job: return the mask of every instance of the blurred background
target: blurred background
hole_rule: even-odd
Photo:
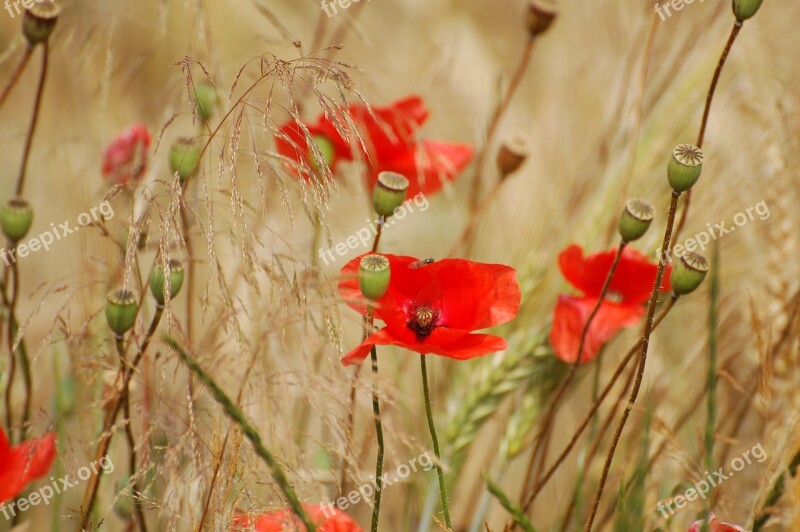
[[[410,94],[420,95],[431,111],[420,137],[463,142],[486,151],[480,198],[495,194],[479,214],[469,206],[475,163],[380,239],[383,252],[444,259],[471,223],[475,232],[455,256],[514,266],[524,295],[520,315],[496,332],[510,340],[508,351],[466,362],[430,357],[434,413],[444,444],[455,530],[504,529],[509,513],[485,494],[484,469],[517,501],[554,374],[546,338],[557,294],[573,292],[558,270],[557,254],[573,242],[590,254],[616,247],[616,223],[626,197],[645,197],[657,206],[654,228],[634,246],[652,259],[660,245],[670,196],[665,170],[673,145],[695,141],[712,76],[734,23],[729,0],[694,1],[662,21],[651,2],[557,0],[557,20],[533,45],[520,84],[487,147],[487,127],[528,45],[525,1],[365,0],[328,17],[317,0],[110,0],[103,2],[65,1],[50,46],[49,71],[29,166],[26,195],[35,208],[34,235],[110,200],[115,217],[20,260],[21,281],[17,313],[31,360],[35,384],[30,434],[58,433],[58,458],[51,474],[57,477],[91,463],[118,360],[102,315],[108,289],[146,277],[158,251],[193,264],[195,283],[169,306],[160,331],[190,339],[191,352],[241,406],[286,469],[301,499],[315,505],[341,497],[340,470],[344,467],[350,488],[370,479],[375,457],[369,367],[358,376],[352,455],[344,461],[353,368],[343,368],[337,359],[360,342],[361,318],[337,299],[339,269],[361,250],[320,265],[316,250],[335,246],[374,218],[359,163],[340,166],[333,181],[315,187],[294,178],[275,153],[274,133],[296,108],[301,118],[314,121],[327,102],[384,105]],[[800,3],[770,0],[744,25],[721,74],[706,132],[704,174],[694,190],[682,240],[761,204],[757,217],[719,239],[719,356],[715,461],[721,467],[759,443],[769,456],[717,487],[711,508],[723,520],[749,527],[799,447],[797,372],[800,253],[797,246],[800,119]],[[151,530],[196,530],[207,499],[206,530],[229,530],[235,511],[262,512],[281,507],[281,498],[266,469],[212,399],[157,336],[133,382],[131,405]],[[644,386],[617,453],[594,529],[684,530],[710,507],[694,501],[667,522],[655,506],[703,478],[709,283],[679,304],[653,336]],[[386,445],[386,472],[431,449],[414,356],[400,349],[383,348],[379,380]],[[596,487],[611,436],[606,433],[593,460],[580,466],[594,440],[585,437],[538,498],[530,515],[537,530],[580,529]],[[176,138],[197,135],[187,86],[210,79],[222,100],[202,138],[211,140],[199,176],[183,195],[191,242],[180,237],[179,196],[168,165],[169,148]],[[634,326],[607,345],[601,363],[583,366],[558,411],[547,462],[552,463],[592,404],[594,378],[605,383],[640,330]],[[39,75],[39,49],[0,112],[0,198],[11,198]],[[100,174],[104,147],[132,123],[145,123],[153,135],[146,174],[138,187],[113,188]],[[436,492],[434,472],[417,472],[384,492],[381,530],[419,530]],[[130,496],[116,490],[128,467],[124,436],[118,433],[110,450],[117,470],[102,480],[95,514],[107,531],[130,527]],[[32,531],[73,529],[84,485],[26,513],[20,525]],[[640,485],[642,520],[628,528],[613,516],[621,485],[640,469],[642,451],[652,458]],[[0,11],[0,77],[6,82],[25,47],[19,17]],[[527,136],[531,152],[522,167],[499,186],[494,156],[501,142],[517,132]],[[800,483],[789,476],[768,530],[800,530],[797,512]],[[134,220],[145,234],[139,250],[119,251]],[[140,343],[155,306],[145,300],[134,338]],[[366,530],[372,510],[363,502],[347,510]],[[217,466],[223,474],[210,497],[208,486]],[[11,408],[21,408],[24,392],[17,386]],[[576,519],[563,519],[568,505],[576,508]],[[597,418],[600,424],[612,407],[606,403]],[[315,219],[324,227],[315,240]]]

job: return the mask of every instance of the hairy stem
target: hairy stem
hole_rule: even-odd
[[[372,517],[371,528],[372,532],[377,532],[378,528],[381,499],[384,450],[384,442],[378,393],[377,388],[378,368],[377,351],[373,344],[371,351],[371,358],[373,377],[372,401],[377,443],[378,447],[377,451],[376,466],[376,491]],[[372,320],[371,315],[368,319],[368,324],[371,329]]]
[[[430,397],[425,355],[420,355],[421,370],[424,399],[426,410],[427,419],[435,453],[436,459],[436,466],[443,512],[448,529],[452,529],[452,525],[450,516],[446,490],[446,486],[441,463],[441,457],[438,439],[433,418]]]

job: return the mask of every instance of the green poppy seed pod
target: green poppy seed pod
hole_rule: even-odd
[[[531,39],[547,31],[558,14],[552,6],[543,5],[536,1],[530,1],[526,18],[527,28]]]
[[[699,253],[686,251],[673,267],[671,278],[671,284],[673,293],[677,295],[686,295],[698,288],[706,276],[709,269],[709,261],[705,256]]]
[[[167,280],[165,271],[161,264],[156,264],[153,268],[149,280],[149,284],[152,295],[160,306],[164,305],[168,292],[170,299],[178,295],[183,283],[185,274],[184,269],[180,261],[173,259],[169,261],[169,280]]]
[[[387,217],[392,215],[395,209],[399,207],[405,199],[409,184],[408,179],[402,175],[394,172],[384,171],[379,174],[378,179],[373,192],[373,205],[377,214]]]
[[[137,302],[132,292],[122,289],[118,289],[109,292],[105,311],[107,322],[112,331],[118,336],[122,336],[134,326],[137,310]]]
[[[754,16],[762,4],[762,0],[733,0],[732,3],[733,12],[738,22],[742,22]]]
[[[310,162],[312,167],[318,174],[323,172],[323,169],[320,167],[319,162],[320,154],[326,166],[330,168],[335,159],[335,150],[332,142],[328,137],[321,135],[313,135],[312,140],[318,151],[309,148],[308,159]]]
[[[699,178],[702,170],[703,158],[703,153],[701,149],[695,146],[688,144],[680,144],[674,148],[672,157],[669,162],[667,171],[669,184],[675,192],[680,193],[690,189],[695,184]]]
[[[623,241],[628,242],[634,241],[642,237],[646,232],[650,226],[655,214],[655,209],[651,203],[642,199],[630,199],[626,203],[619,221],[618,229]]]
[[[173,145],[170,152],[170,164],[173,173],[177,172],[182,184],[190,177],[196,173],[201,153],[201,149],[193,139],[183,138],[176,141]]]
[[[497,155],[497,165],[502,180],[518,170],[526,160],[529,154],[529,143],[527,137],[521,134],[515,134],[502,143]]]
[[[60,380],[57,385],[55,396],[53,401],[55,410],[57,411],[62,418],[68,416],[75,410],[76,404],[76,383],[74,378],[70,374]]]
[[[207,123],[218,103],[218,95],[216,87],[211,82],[201,82],[194,86],[195,103],[198,115],[203,123]]]
[[[54,29],[60,12],[60,7],[53,0],[35,0],[38,2],[25,10],[22,27],[24,35],[30,46],[34,46],[48,40]]]
[[[11,242],[16,243],[26,236],[31,227],[33,219],[33,211],[29,203],[24,198],[13,198],[6,203],[0,210],[0,224],[5,235]]]
[[[362,293],[367,299],[376,300],[382,297],[388,290],[390,279],[390,267],[388,259],[382,255],[376,254],[371,254],[363,257],[360,262],[358,275],[359,287]]]

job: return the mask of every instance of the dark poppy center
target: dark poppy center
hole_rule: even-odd
[[[416,335],[417,341],[421,342],[425,340],[439,324],[441,315],[439,311],[429,305],[420,305],[412,307],[409,317],[407,325]]]

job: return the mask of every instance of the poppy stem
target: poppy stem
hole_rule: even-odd
[[[710,113],[712,102],[721,73],[731,49],[742,27],[742,23],[737,21],[734,24],[725,47],[718,61],[707,95],[696,146],[702,148],[706,129]],[[687,219],[691,198],[691,189],[685,194],[684,207],[675,232],[675,236],[674,240],[677,241],[679,236],[682,231]]]
[[[637,372],[633,387],[614,436],[605,463],[592,508],[584,527],[584,532],[590,532],[594,521],[608,476],[616,449],[627,421],[629,417],[639,393],[643,379],[646,363],[650,337],[654,327],[654,316],[666,263],[666,261],[659,260],[657,271],[644,328],[642,336],[640,358]],[[661,252],[662,258],[669,251],[672,234],[675,222],[677,204],[681,194],[673,191],[671,197],[669,212]]]
[[[33,50],[33,46],[26,46],[26,47],[20,59],[6,84],[3,88],[2,93],[0,93],[0,108],[4,104],[11,91],[20,78],[26,67],[32,55]]]
[[[42,61],[39,81],[35,98],[33,111],[25,142],[21,165],[18,177],[16,191],[16,196],[22,196],[24,188],[27,167],[32,146],[33,137],[35,132],[41,107],[41,102],[47,74],[49,54],[49,45],[46,40],[42,46]]]
[[[383,481],[382,477],[383,473],[384,442],[377,385],[378,371],[377,350],[374,344],[371,349],[371,357],[373,377],[372,402],[376,432],[377,446],[378,444],[376,463],[376,492],[373,510],[371,528],[372,532],[377,532],[378,527]],[[368,320],[371,326],[372,321],[371,316]]]
[[[535,463],[537,456],[541,459],[534,485],[539,485],[544,463],[547,455],[550,439],[552,422],[558,405],[575,376],[583,358],[583,352],[588,331],[601,306],[604,301],[609,289],[611,281],[616,271],[627,243],[623,239],[619,245],[612,264],[605,279],[599,298],[582,329],[576,359],[572,366],[570,371],[557,390],[544,417],[544,423],[537,439],[537,443],[531,457],[522,491],[523,497],[529,488],[535,467]],[[529,510],[535,499],[535,493],[525,503],[522,507],[525,513]]]
[[[633,345],[620,363],[606,386],[600,394],[561,454],[547,472],[542,476],[542,480],[536,485],[526,504],[529,506],[530,502],[535,498],[553,476],[556,471],[564,462],[576,445],[582,433],[589,425],[594,416],[614,386],[628,364],[642,344],[644,338],[639,338],[639,340]],[[673,295],[655,319],[653,325],[654,331],[674,305],[678,298]]]
[[[308,532],[313,532],[317,530],[299,501],[296,494],[275,457],[264,445],[256,429],[216,382],[196,361],[192,360],[173,338],[167,336],[163,339],[170,347],[176,350],[183,362],[209,390],[214,398],[222,407],[228,417],[238,425],[244,435],[251,443],[256,453],[270,468],[272,476],[284,495],[292,511],[302,522]]]
[[[421,369],[424,399],[428,423],[436,458],[436,466],[443,512],[448,529],[452,529],[451,519],[450,517],[446,491],[446,486],[442,469],[439,445],[432,414],[425,355],[420,355]]]

